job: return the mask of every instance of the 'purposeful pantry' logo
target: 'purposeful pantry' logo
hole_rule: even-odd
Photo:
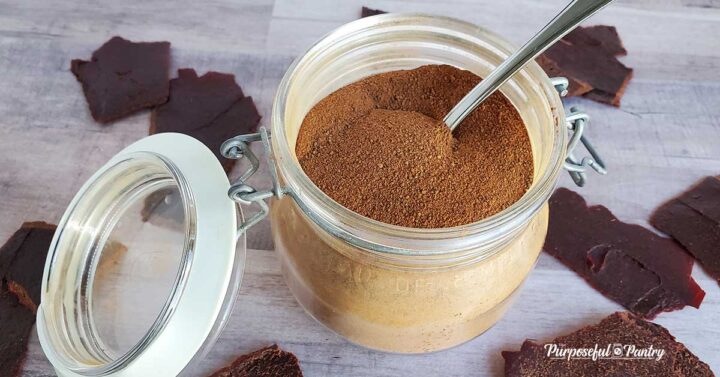
[[[602,359],[625,360],[653,360],[657,361],[661,360],[665,353],[664,349],[655,348],[651,345],[648,347],[640,347],[630,344],[613,343],[606,346],[601,346],[596,344],[591,348],[584,348],[566,347],[562,344],[549,343],[544,345],[547,357],[554,359],[564,359],[568,360],[575,359],[583,359],[596,361]]]

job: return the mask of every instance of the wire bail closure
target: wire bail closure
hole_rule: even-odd
[[[221,146],[221,153],[225,158],[238,160],[246,157],[251,166],[233,183],[228,191],[228,197],[239,204],[250,205],[255,204],[259,207],[259,211],[247,220],[242,222],[239,226],[237,232],[238,237],[251,227],[259,222],[269,214],[269,208],[265,200],[272,197],[281,198],[287,191],[280,186],[270,144],[270,133],[266,128],[260,127],[258,133],[239,135],[225,141]],[[258,171],[261,162],[249,146],[255,142],[261,142],[264,148],[264,153],[267,159],[273,185],[271,189],[259,191],[247,183],[248,179]]]
[[[601,176],[607,174],[606,166],[601,157],[592,144],[584,135],[584,130],[590,119],[588,114],[580,111],[575,107],[571,107],[566,119],[567,128],[572,133],[566,149],[566,159],[563,167],[567,170],[575,184],[580,187],[584,186],[586,182],[586,172],[589,167]],[[569,83],[568,79],[564,77],[557,77],[549,79],[561,97],[567,96]],[[579,143],[583,145],[590,155],[578,160],[574,155],[575,150]]]

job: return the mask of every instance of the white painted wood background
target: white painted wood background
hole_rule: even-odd
[[[148,112],[102,127],[91,120],[79,85],[68,69],[71,58],[88,58],[94,49],[115,34],[137,41],[171,40],[173,66],[234,73],[246,93],[254,97],[266,125],[277,84],[291,60],[310,43],[337,26],[357,18],[362,5],[393,11],[418,11],[458,17],[492,29],[518,44],[528,38],[565,4],[565,0],[354,0],[170,1],[0,0],[0,240],[6,240],[24,220],[57,222],[69,200],[92,172],[125,146],[147,134]],[[611,173],[606,177],[591,176],[587,187],[579,190],[591,202],[606,205],[625,221],[644,224],[652,209],[702,176],[720,173],[720,0],[619,0],[588,22],[616,25],[630,54],[622,60],[636,72],[619,109],[584,100],[571,100],[592,115],[589,134],[606,159]],[[544,254],[508,315],[483,336],[452,350],[423,356],[403,356],[374,352],[349,344],[305,315],[283,283],[266,221],[250,231],[248,262],[238,307],[216,346],[199,368],[208,373],[238,355],[274,342],[299,355],[306,376],[501,376],[504,370],[500,350],[517,348],[525,338],[550,339],[596,321],[622,307],[604,298],[566,268]],[[720,374],[720,286],[696,266],[693,274],[708,294],[699,311],[692,308],[660,315],[657,320]],[[54,374],[33,336],[23,376],[50,376]],[[560,185],[572,185],[564,175]]]

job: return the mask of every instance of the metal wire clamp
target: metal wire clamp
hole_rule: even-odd
[[[572,133],[566,149],[566,159],[564,163],[564,167],[568,172],[576,185],[581,187],[585,185],[586,181],[586,172],[589,167],[599,174],[603,175],[607,174],[606,166],[602,159],[589,140],[584,135],[584,131],[585,127],[589,121],[589,115],[580,111],[575,107],[571,107],[569,112],[566,117],[566,122],[568,130]],[[551,82],[562,98],[566,95],[569,83],[567,79],[563,77],[551,78]],[[574,155],[575,150],[579,143],[583,145],[590,155],[578,160]]]
[[[239,135],[225,141],[221,146],[221,152],[224,157],[230,159],[239,159],[246,158],[250,164],[249,168],[238,178],[231,185],[228,191],[229,198],[240,204],[251,205],[255,203],[260,210],[247,220],[240,224],[237,231],[238,237],[251,227],[259,222],[269,214],[269,208],[265,200],[273,196],[280,198],[285,194],[285,190],[280,186],[270,144],[270,132],[262,126],[258,133]],[[258,191],[246,182],[259,168],[260,164],[259,160],[249,146],[254,142],[261,142],[264,148],[264,153],[267,158],[273,186],[269,189]]]

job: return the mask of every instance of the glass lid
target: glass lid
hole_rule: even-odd
[[[144,138],[119,153],[89,179],[74,198],[61,220],[50,248],[44,274],[41,303],[38,312],[38,333],[44,351],[60,376],[175,376],[183,372],[211,346],[229,316],[239,288],[245,257],[245,235],[235,233],[240,212],[228,197],[229,181],[218,160],[202,143],[185,135],[166,133]]]

